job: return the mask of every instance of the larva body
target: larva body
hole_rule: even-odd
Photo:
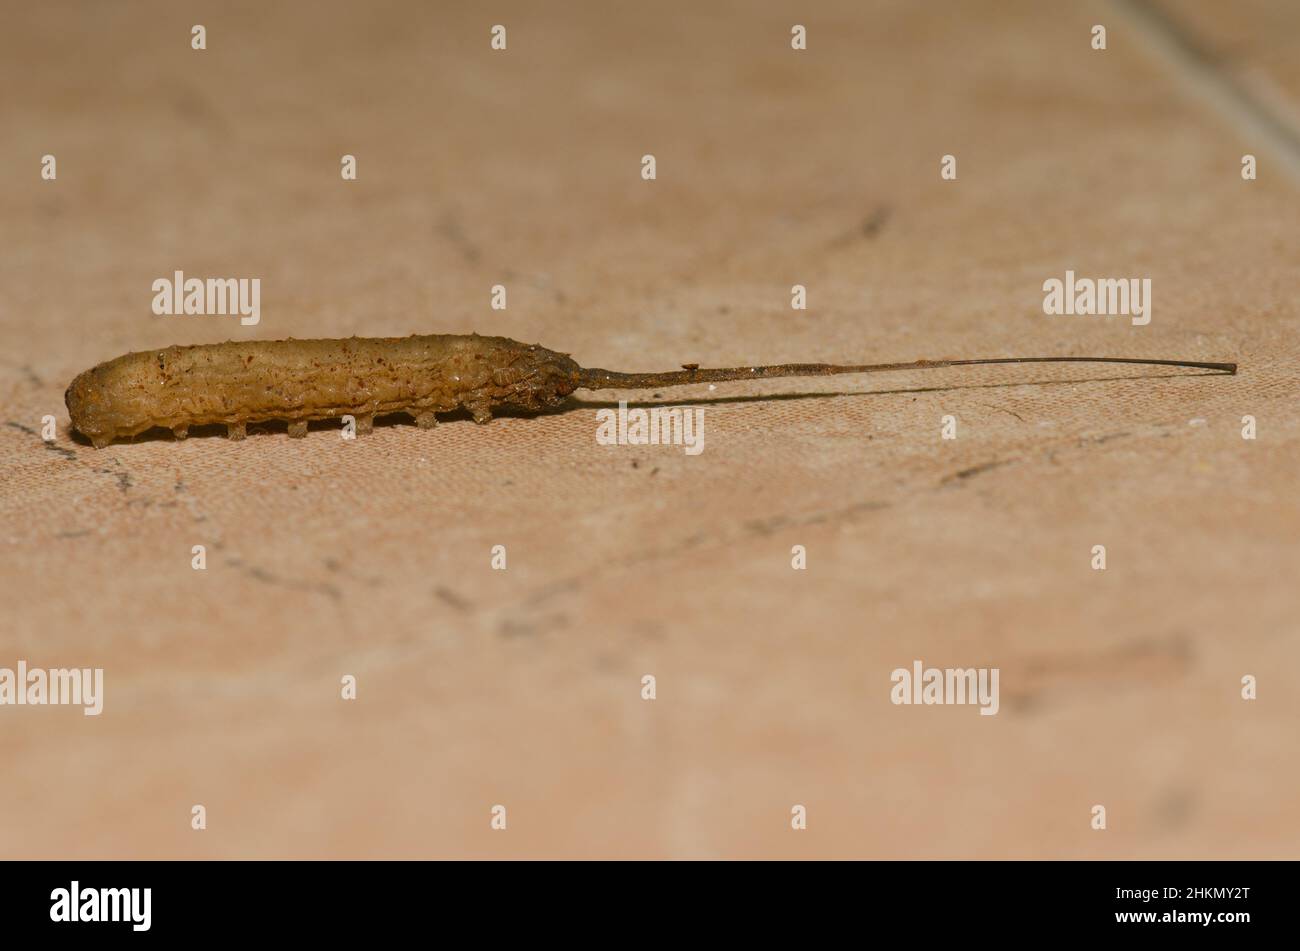
[[[581,367],[566,354],[505,338],[473,334],[255,342],[173,347],[124,355],[78,375],[64,394],[72,422],[97,448],[155,427],[168,428],[183,439],[192,425],[225,424],[229,438],[243,439],[248,423],[286,419],[290,436],[306,436],[308,421],[355,416],[358,432],[369,432],[375,415],[407,412],[422,429],[434,426],[437,413],[466,409],[478,423],[487,423],[497,407],[537,411],[560,406],[576,389],[644,389],[730,381],[880,372],[994,364],[1095,363],[1194,367],[1235,375],[1237,364],[1144,358],[1070,356],[924,360],[896,363],[856,364],[797,363],[703,369],[693,362],[676,371],[636,373]]]
[[[225,424],[230,438],[243,438],[247,424],[271,420],[288,420],[290,436],[304,436],[309,421],[353,415],[361,432],[368,431],[375,415],[407,412],[423,427],[434,426],[436,413],[467,409],[477,422],[487,422],[496,406],[538,410],[559,405],[578,385],[579,366],[566,355],[506,338],[474,335],[416,335],[404,338],[365,338],[244,342],[174,347],[124,355],[77,375],[64,395],[72,422],[97,448],[155,427],[169,428],[181,439],[192,425]]]

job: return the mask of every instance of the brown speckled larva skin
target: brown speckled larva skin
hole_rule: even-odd
[[[124,355],[79,374],[64,395],[73,425],[98,448],[155,427],[169,428],[181,439],[192,425],[226,424],[230,438],[243,438],[247,423],[287,419],[291,436],[305,436],[307,421],[353,415],[361,432],[369,431],[374,415],[406,412],[426,429],[436,422],[434,414],[467,409],[477,422],[487,422],[496,406],[538,410],[558,405],[578,387],[579,366],[566,355],[506,338],[471,334],[226,343],[168,348]]]

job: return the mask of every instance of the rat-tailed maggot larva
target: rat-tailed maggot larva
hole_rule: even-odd
[[[727,381],[899,371],[994,364],[1091,363],[1179,366],[1235,374],[1237,364],[1145,358],[1067,356],[924,360],[870,364],[784,364],[702,369],[693,362],[677,371],[638,373],[581,367],[566,354],[504,338],[473,334],[251,342],[189,346],[127,354],[76,376],[65,395],[72,422],[97,448],[155,427],[169,428],[182,439],[192,425],[225,424],[229,438],[244,439],[247,423],[286,419],[290,436],[306,436],[308,421],[352,415],[360,432],[369,432],[375,415],[405,412],[423,429],[434,426],[437,413],[466,409],[477,423],[487,423],[498,406],[534,411],[560,406],[575,390],[658,388]]]

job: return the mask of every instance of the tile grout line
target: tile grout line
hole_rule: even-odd
[[[1241,130],[1265,146],[1291,177],[1294,184],[1300,187],[1300,131],[1283,117],[1267,107],[1258,97],[1215,65],[1214,60],[1187,30],[1147,0],[1110,0],[1112,7],[1141,32],[1149,52],[1162,60],[1198,100],[1207,103]]]

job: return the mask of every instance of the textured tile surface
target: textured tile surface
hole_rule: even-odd
[[[495,5],[491,12],[400,3],[40,5],[0,34],[6,134],[0,138],[0,393],[2,420],[0,665],[104,666],[106,712],[0,707],[0,854],[7,856],[599,856],[1146,857],[1295,856],[1297,760],[1297,281],[1300,192],[1244,127],[1202,98],[1121,7],[1084,3],[900,3]],[[539,341],[591,365],[643,370],[759,362],[1058,354],[1112,354],[1241,361],[1239,377],[1096,367],[984,368],[688,388],[670,396],[706,408],[706,451],[597,446],[594,393],[561,414],[419,430],[401,423],[349,444],[334,431],[137,442],[98,452],[70,438],[61,394],[74,373],[119,353],[181,342],[474,331]],[[1172,5],[1179,24],[1295,99],[1296,5],[1253,2],[1226,18],[1211,3]],[[174,271],[262,279],[262,323],[152,316],[150,282]],[[1002,711],[891,705],[889,672],[918,658],[931,665],[1000,667]],[[1152,323],[1043,315],[1042,282],[1065,272],[1153,280]],[[1260,150],[1260,180],[1241,180],[1240,155]],[[488,809],[507,804],[509,832],[489,831]],[[60,419],[54,448],[37,435],[43,414]],[[789,830],[791,804],[809,807],[808,831]],[[489,50],[488,29],[508,25],[508,51]],[[809,50],[788,48],[794,22],[808,25]],[[208,831],[189,830],[191,804],[208,807]],[[1088,829],[1093,803],[1109,808],[1107,832]],[[1260,677],[1259,700],[1238,699],[1244,674]],[[359,700],[338,699],[343,674],[359,677]],[[342,154],[358,156],[358,181],[339,180]],[[1092,24],[1108,24],[1108,50],[1089,49]],[[508,285],[508,311],[488,308],[494,283]],[[192,23],[208,26],[208,50],[189,49]],[[808,311],[789,309],[793,283],[808,286]],[[941,155],[958,156],[957,181],[939,179]],[[39,180],[44,153],[58,157],[58,181]],[[658,158],[657,181],[639,179],[643,153]],[[645,673],[658,677],[658,700],[638,698]],[[1107,571],[1089,569],[1094,544],[1108,546]],[[488,568],[496,544],[508,546],[508,570]],[[208,570],[190,569],[195,544],[208,546]],[[958,419],[959,439],[938,438],[945,414]],[[806,546],[808,570],[791,570],[793,545]],[[1258,440],[1240,438],[1245,414],[1258,419]]]

